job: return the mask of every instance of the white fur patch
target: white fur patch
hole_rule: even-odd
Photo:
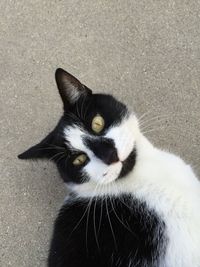
[[[72,148],[72,149],[76,149],[76,150],[84,152],[89,156],[87,157],[92,157],[93,154],[91,150],[90,150],[84,145],[83,141],[83,137],[88,134],[85,133],[83,129],[82,129],[76,125],[75,125],[65,128],[64,132],[65,138],[69,143]]]
[[[190,167],[186,164],[178,157],[174,155],[157,149],[151,145],[147,139],[138,131],[133,118],[129,117],[129,119],[124,121],[117,130],[117,126],[110,129],[106,135],[107,136],[114,139],[121,159],[127,155],[135,143],[137,150],[137,155],[136,164],[132,172],[122,179],[107,184],[102,183],[98,188],[97,183],[102,177],[81,185],[75,185],[71,188],[81,196],[86,197],[91,197],[95,195],[102,195],[109,194],[118,195],[121,193],[130,193],[136,198],[146,202],[149,208],[154,209],[160,217],[164,220],[166,227],[166,233],[168,240],[167,248],[164,259],[160,263],[159,267],[200,267],[200,183]],[[87,171],[100,176],[104,173],[104,166],[96,162],[95,168],[89,167]],[[123,135],[123,126],[127,133],[130,134],[130,146]],[[111,170],[110,181],[112,181],[112,171],[117,172],[117,165],[115,170]],[[133,124],[131,127],[131,120]]]
[[[132,151],[134,147],[134,144],[137,138],[139,132],[137,119],[136,119],[135,115],[132,114],[127,117],[126,116],[120,124],[120,125],[113,126],[107,133],[105,136],[106,137],[110,138],[115,141],[114,142],[118,152],[118,156],[120,160],[120,161],[124,161],[129,155]]]

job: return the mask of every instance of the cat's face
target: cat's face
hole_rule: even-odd
[[[53,160],[56,164],[63,180],[67,183],[73,184],[90,183],[106,184],[118,179],[125,177],[134,167],[136,159],[136,138],[139,130],[137,120],[134,114],[130,113],[125,105],[121,103],[111,96],[102,94],[92,94],[92,91],[82,84],[73,76],[61,69],[56,70],[56,80],[58,87],[64,106],[64,114],[55,129],[43,140],[39,143],[20,155],[18,157],[22,159],[35,158],[45,158]]]

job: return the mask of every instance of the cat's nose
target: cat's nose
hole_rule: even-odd
[[[114,148],[110,148],[106,150],[104,155],[102,156],[102,160],[107,164],[109,165],[113,163],[118,162],[119,160],[116,149]]]
[[[84,141],[84,142],[87,146],[95,155],[97,157],[102,160],[102,161],[108,165],[119,161],[117,150],[112,139],[105,138],[93,139],[87,139],[87,137]]]

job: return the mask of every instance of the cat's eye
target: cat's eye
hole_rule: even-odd
[[[87,156],[84,154],[80,154],[80,155],[76,157],[73,161],[73,165],[75,166],[79,166],[85,163],[87,159]]]
[[[96,133],[100,133],[103,129],[105,125],[105,122],[102,116],[98,114],[93,118],[92,122],[92,126],[91,124],[92,130]]]

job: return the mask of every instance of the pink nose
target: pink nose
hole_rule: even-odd
[[[109,165],[113,163],[118,162],[119,160],[116,149],[114,148],[110,148],[106,150],[104,155],[102,156],[102,160],[107,164]]]

